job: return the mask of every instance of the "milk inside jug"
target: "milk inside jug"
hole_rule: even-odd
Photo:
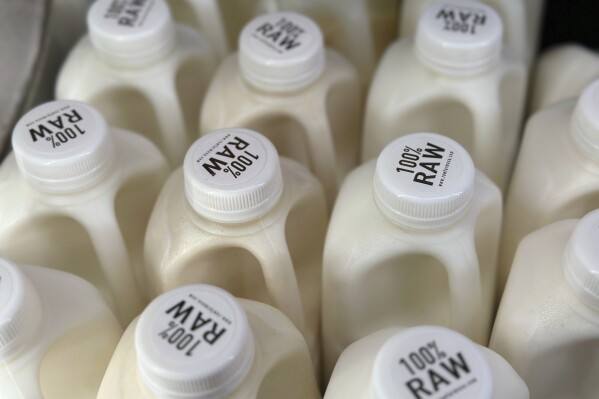
[[[443,327],[429,326],[420,326],[407,329],[392,328],[379,331],[357,341],[345,349],[338,361],[325,394],[325,399],[394,399],[398,398],[413,399],[439,398],[472,399],[529,399],[529,393],[525,383],[505,360],[491,350],[476,344],[464,336],[454,331]]]
[[[404,38],[390,46],[379,65],[370,90],[366,107],[364,133],[362,144],[362,161],[375,158],[386,144],[399,136],[420,131],[433,131],[455,139],[472,155],[476,166],[488,176],[503,190],[506,186],[517,147],[526,86],[526,69],[522,60],[501,43],[503,25],[496,11],[482,3],[464,0],[439,1],[427,8],[420,18],[415,38]],[[468,22],[460,22],[464,15],[468,15]]]
[[[371,161],[355,169],[345,181],[334,208],[326,238],[323,265],[323,348],[325,360],[325,370],[328,376],[343,349],[355,341],[375,331],[393,326],[408,327],[426,324],[449,326],[481,344],[487,344],[493,306],[497,251],[501,224],[501,195],[497,187],[483,174],[476,170],[467,152],[456,142],[446,137],[430,133],[417,133],[397,139],[387,146],[376,161]]]
[[[156,298],[126,331],[111,361],[97,399],[171,399],[175,398],[262,399],[292,398],[297,399],[315,399],[320,398],[307,346],[301,334],[281,312],[265,304],[235,298],[224,290],[208,285],[187,285],[165,293]]]
[[[181,164],[186,151],[195,138],[198,116],[205,90],[216,66],[216,57],[208,41],[191,28],[173,23],[168,6],[164,0],[97,0],[91,7],[87,16],[88,35],[84,36],[70,52],[57,78],[56,89],[56,98],[84,101],[98,108],[112,125],[141,133],[147,137],[162,150],[173,168]]]
[[[13,152],[7,156],[0,168],[0,254],[20,263],[37,264],[70,272],[86,279],[99,289],[124,326],[142,310],[144,302],[143,293],[140,286],[143,261],[143,244],[146,226],[155,200],[168,173],[168,165],[158,149],[144,137],[130,132],[109,128],[101,115],[90,106],[74,101],[55,101],[38,106],[23,116],[16,125],[12,137]]]
[[[543,110],[532,116],[527,124],[506,201],[505,216],[500,256],[499,276],[500,288],[504,285],[508,277],[513,257],[519,242],[524,236],[541,227],[556,221],[571,218],[580,218],[588,212],[599,207],[599,116],[597,112],[599,108],[599,80],[587,87],[578,100],[569,100]]]
[[[599,273],[599,210],[595,210],[580,219],[563,220],[544,227],[525,237],[519,246],[494,326],[490,347],[508,361],[527,383],[533,398],[560,399],[570,398],[585,399],[596,398],[599,391],[599,382],[596,377],[599,372]]]
[[[227,58],[220,66],[206,95],[200,119],[200,130],[203,135],[219,128],[232,127],[243,127],[253,129],[267,136],[274,144],[280,155],[292,158],[308,167],[324,186],[328,202],[331,207],[343,177],[358,163],[361,122],[361,100],[359,79],[354,67],[339,54],[323,47],[322,35],[317,25],[308,18],[296,13],[275,13],[258,17],[247,24],[239,38],[239,52]]]
[[[71,274],[36,266],[18,265],[0,257],[0,397],[7,399],[95,399],[104,373],[123,331],[98,291],[90,284]]]
[[[319,364],[319,330],[320,290],[322,255],[327,221],[326,203],[320,183],[303,167],[290,159],[279,158],[274,147],[264,136],[246,129],[233,128],[220,130],[200,138],[188,151],[183,168],[174,172],[166,183],[153,211],[148,227],[145,244],[146,274],[153,295],[188,283],[207,283],[226,289],[237,297],[259,301],[272,305],[285,313],[305,336],[313,356],[315,365]]]

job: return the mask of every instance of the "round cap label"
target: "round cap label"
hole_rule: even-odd
[[[143,30],[146,26],[151,28],[160,22],[163,18],[157,4],[158,0],[100,0],[99,4],[93,10],[92,17],[98,28],[103,29],[110,30],[116,35],[130,34]]]
[[[13,282],[12,277],[6,267],[0,261],[0,315],[4,311],[6,307],[7,307],[13,292]]]
[[[425,24],[427,30],[435,31],[446,38],[451,38],[452,41],[464,41],[468,42],[475,38],[483,38],[487,37],[492,38],[496,36],[495,32],[500,28],[495,14],[490,13],[488,7],[482,5],[478,5],[474,2],[446,2],[431,7],[425,14],[421,23]]]

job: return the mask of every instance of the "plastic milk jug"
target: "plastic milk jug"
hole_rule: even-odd
[[[69,54],[58,76],[56,86],[56,97],[60,99],[71,99],[87,102],[99,109],[111,125],[142,133],[161,149],[173,167],[180,165],[187,149],[194,140],[197,130],[197,121],[203,96],[216,65],[216,57],[209,43],[191,28],[174,24],[165,0],[98,0],[91,7],[87,15],[88,35],[82,38]]]
[[[467,152],[456,142],[443,136],[429,133],[419,133],[398,138],[387,146],[376,161],[371,161],[355,169],[344,182],[331,217],[326,239],[323,266],[323,346],[326,372],[329,376],[339,355],[351,343],[375,331],[392,326],[408,327],[425,324],[449,326],[481,344],[487,343],[493,307],[497,253],[501,220],[501,194],[495,185],[475,168]]]
[[[214,130],[227,127],[245,127],[261,132],[273,142],[280,155],[292,158],[307,166],[324,186],[328,202],[331,207],[342,179],[358,162],[361,127],[361,106],[360,85],[357,73],[350,63],[337,53],[324,48],[321,34],[317,25],[306,17],[293,13],[275,13],[256,18],[245,27],[240,37],[239,52],[227,58],[219,68],[206,95],[200,119],[201,133],[205,134]]]
[[[599,207],[599,113],[599,80],[587,88],[578,100],[566,101],[541,111],[531,117],[527,124],[523,140],[506,200],[504,225],[500,255],[499,270],[501,288],[505,284],[518,243],[526,235],[543,226],[559,220],[570,218],[580,218],[588,212]]]
[[[0,254],[21,263],[42,265],[70,272],[86,279],[99,289],[124,326],[143,309],[143,297],[136,279],[141,280],[144,234],[153,205],[168,174],[168,165],[158,149],[148,140],[137,134],[109,128],[100,114],[88,105],[73,101],[55,101],[38,106],[23,116],[14,129],[12,139],[13,153],[7,156],[0,168]]]
[[[315,399],[320,398],[307,346],[300,332],[281,312],[265,304],[236,298],[222,289],[207,285],[187,285],[165,293],[154,300],[126,331],[111,361],[97,399],[173,399],[182,398],[245,399]]]
[[[533,398],[556,399],[574,398],[579,399],[596,399],[599,389],[599,292],[599,210],[595,210],[579,220],[574,219],[563,220],[537,230],[523,239],[518,249],[494,326],[490,347],[506,359],[527,383]]]
[[[145,244],[146,272],[153,295],[188,283],[207,283],[226,289],[237,297],[255,300],[272,305],[285,313],[304,335],[312,353],[315,365],[319,364],[319,342],[320,290],[322,255],[328,218],[323,190],[317,180],[301,165],[289,159],[279,158],[273,145],[264,136],[246,129],[232,128],[219,130],[200,138],[188,151],[183,167],[172,174],[159,197],[149,222]]]
[[[0,398],[5,399],[95,399],[111,356],[122,334],[122,329],[96,289],[85,281],[71,274],[36,266],[18,266],[5,259],[0,259]]]
[[[530,65],[534,59],[537,51],[544,6],[544,0],[483,0],[484,3],[491,7],[498,13],[502,20],[505,27],[503,39],[504,43],[523,57],[527,62]],[[416,30],[417,21],[420,16],[427,7],[435,2],[435,0],[403,0],[400,12],[400,21],[399,30],[401,38],[412,36]]]
[[[477,167],[487,175],[503,190],[506,185],[518,143],[526,82],[525,64],[501,44],[502,24],[496,12],[482,3],[463,0],[446,0],[435,4],[426,9],[420,19],[415,39],[407,38],[394,43],[386,52],[376,73],[367,101],[362,152],[363,161],[375,158],[386,144],[398,136],[421,131],[432,131],[451,137],[465,147],[472,156]]]
[[[531,98],[531,111],[536,111],[566,99],[575,98],[591,83],[599,78],[599,55],[593,51],[577,44],[565,44],[551,49],[545,52],[540,56],[536,66],[532,87]]]
[[[406,329],[392,328],[379,331],[357,341],[344,350],[335,367],[325,395],[325,399],[417,399],[440,398],[465,399],[529,399],[529,393],[525,383],[505,360],[494,352],[473,342],[464,336],[454,331],[443,327],[423,326]]]

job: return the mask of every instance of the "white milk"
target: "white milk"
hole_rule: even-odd
[[[504,357],[525,380],[533,398],[554,399],[596,399],[599,391],[599,291],[599,209],[583,217],[580,221],[571,219],[557,222],[538,230],[524,238],[519,246],[494,326],[490,347]]]
[[[496,12],[487,6],[473,1],[447,0],[435,4],[427,9],[420,19],[415,39],[407,38],[398,41],[388,49],[379,66],[368,96],[362,150],[363,161],[375,158],[386,144],[399,136],[420,131],[434,131],[452,138],[468,150],[477,166],[501,188],[505,188],[517,147],[526,85],[525,64],[501,44],[502,24]],[[469,22],[460,23],[458,19],[466,13],[470,15]],[[462,30],[446,31],[446,26],[458,27]]]
[[[423,326],[403,330],[396,327],[376,332],[352,344],[343,352],[336,365],[325,395],[325,399],[415,399],[438,398],[467,399],[529,399],[528,389],[523,381],[506,361],[491,350],[476,344],[460,334],[442,327]]]
[[[425,324],[449,326],[481,344],[487,343],[493,306],[497,251],[501,221],[501,194],[495,185],[475,168],[467,152],[453,140],[431,133],[421,133],[401,137],[387,146],[376,161],[369,162],[354,170],[345,181],[334,208],[326,239],[323,266],[323,346],[326,372],[329,376],[339,355],[351,343],[375,331],[392,326],[408,327]]]
[[[483,0],[482,2],[495,9],[503,21],[505,28],[503,39],[504,43],[523,57],[530,66],[536,54],[541,30],[541,25],[545,0]],[[426,8],[436,0],[403,0],[400,12],[400,23],[399,28],[400,38],[408,37],[414,35],[418,19]]]
[[[337,53],[324,48],[320,30],[314,22],[304,16],[293,13],[275,13],[256,18],[247,25],[241,34],[239,52],[227,58],[219,68],[206,95],[200,119],[200,130],[202,134],[224,127],[246,127],[260,132],[271,140],[281,155],[292,158],[308,167],[324,186],[329,206],[333,203],[337,191],[344,177],[358,162],[361,127],[361,104],[360,85],[357,73],[350,63]]]
[[[209,43],[192,29],[174,24],[165,0],[98,0],[91,7],[87,15],[88,35],[84,36],[71,51],[58,76],[56,86],[56,98],[77,100],[87,102],[99,109],[111,125],[139,132],[149,138],[163,151],[173,168],[180,165],[187,149],[197,135],[197,121],[203,96],[216,65],[216,57]]]
[[[301,334],[281,312],[267,305],[252,301],[236,299],[224,290],[208,285],[188,285],[168,292],[155,299],[142,314],[126,331],[113,357],[101,386],[98,399],[172,399],[195,398],[230,399],[316,399],[320,397],[306,344]]]
[[[502,288],[507,279],[515,251],[521,239],[529,233],[543,226],[556,221],[569,218],[580,218],[588,212],[599,207],[599,116],[597,112],[599,108],[599,80],[588,87],[578,101],[570,100],[548,108],[532,116],[528,122],[506,201],[505,214],[499,265],[500,274],[499,283]]]
[[[109,128],[100,114],[88,105],[73,101],[55,101],[38,106],[23,116],[14,129],[12,139],[13,152],[5,160],[0,169],[0,254],[21,263],[39,264],[77,274],[95,285],[102,293],[125,327],[143,309],[143,298],[135,277],[140,280],[143,264],[143,243],[146,225],[154,203],[168,174],[168,166],[165,159],[151,142],[137,134]]]
[[[532,84],[531,99],[531,112],[535,112],[541,109],[557,103],[563,100],[578,97],[587,86],[599,77],[599,55],[594,51],[576,44],[566,44],[552,48],[541,55],[537,63]]]
[[[260,301],[272,305],[285,313],[305,336],[313,356],[315,366],[319,364],[319,339],[320,288],[322,255],[328,217],[323,190],[317,180],[304,167],[293,161],[278,156],[274,146],[263,136],[247,129],[231,128],[211,133],[198,140],[189,150],[182,169],[175,171],[166,183],[153,211],[148,227],[145,244],[146,272],[152,295],[189,283],[206,283],[222,287],[238,297]]]
[[[71,274],[36,266],[18,266],[0,257],[0,398],[5,399],[95,399],[106,368],[122,334],[122,329],[104,302],[100,294],[92,285]]]

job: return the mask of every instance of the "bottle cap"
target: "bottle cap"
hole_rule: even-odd
[[[480,2],[468,0],[447,0],[437,2],[426,9],[421,16],[417,28],[415,40],[415,52],[420,61],[432,69],[440,73],[455,76],[463,76],[481,73],[490,68],[499,61],[502,47],[503,24],[497,13],[490,7]]]
[[[581,149],[594,158],[599,158],[599,80],[587,86],[579,98],[573,113],[571,124],[571,132],[576,142],[580,145]]]
[[[380,349],[374,361],[370,390],[374,399],[419,398],[427,397],[461,399],[492,399],[493,381],[491,369],[486,359],[476,344],[457,332],[442,327],[424,326],[404,330],[391,337]]]
[[[374,193],[375,201],[383,214],[393,222],[403,226],[415,228],[429,228],[446,226],[456,220],[466,212],[473,196],[475,169],[471,158],[465,149],[452,139],[434,133],[416,133],[398,138],[384,148],[377,160],[374,181]]]
[[[32,284],[23,274],[16,265],[0,257],[0,361],[6,360],[29,345],[31,340],[36,334],[41,324],[42,318],[42,307],[40,299]]]
[[[587,303],[595,307],[599,307],[599,210],[595,210],[584,216],[577,224],[567,244],[564,259],[564,268],[566,280],[577,296]]]
[[[215,131],[197,140],[188,151],[184,160],[183,170],[185,185],[185,193],[188,201],[194,210],[203,216],[211,220],[224,223],[240,223],[255,219],[265,214],[276,204],[282,192],[283,186],[282,174],[277,151],[271,142],[261,134],[247,129],[237,128],[228,128]]]
[[[114,145],[105,120],[95,109],[81,102],[60,100],[43,104],[26,113],[17,123],[13,131],[12,144],[16,162],[23,176],[34,186],[44,191],[55,192],[64,192],[78,190],[94,184],[103,177],[112,165],[114,157]]]
[[[310,19],[300,14],[289,12],[279,12],[259,16],[247,24],[242,31],[239,41],[239,59],[241,72],[243,76],[249,83],[262,90],[274,92],[292,91],[306,86],[318,78],[324,70],[325,62],[324,47],[322,34],[318,26]]]
[[[245,312],[237,300],[227,292],[217,287],[206,285],[188,285],[173,290],[161,295],[152,302],[141,315],[135,331],[135,344],[140,375],[146,386],[160,398],[176,399],[183,398],[223,398],[236,389],[250,370],[254,354],[254,342]]]
[[[101,57],[112,63],[119,65],[143,66],[166,55],[173,48],[175,41],[175,30],[169,8],[164,0],[96,0],[87,13],[87,24],[91,43]]]

